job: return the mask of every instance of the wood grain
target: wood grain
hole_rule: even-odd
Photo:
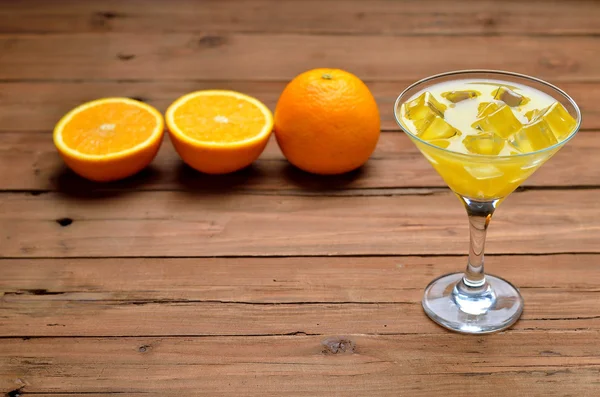
[[[321,177],[305,173],[293,167],[285,160],[273,138],[259,159],[249,168],[230,175],[212,176],[199,173],[184,165],[170,143],[170,139],[165,140],[157,157],[148,169],[134,177],[115,183],[99,184],[84,180],[67,169],[52,143],[50,133],[0,133],[0,168],[12,171],[0,173],[0,190],[63,191],[95,192],[106,190],[119,191],[132,190],[205,190],[218,189],[236,191],[257,191],[284,194],[310,194],[314,195],[335,193],[351,195],[378,194],[375,189],[384,189],[379,194],[390,194],[389,189],[420,187],[443,187],[447,186],[404,133],[396,132],[384,132],[369,162],[358,171],[335,177]],[[592,187],[600,186],[600,177],[597,172],[600,167],[600,138],[600,131],[582,132],[522,185],[528,187],[565,187],[569,186]],[[371,192],[358,192],[350,189],[371,189]]]
[[[549,369],[542,371],[522,370],[504,374],[470,375],[440,374],[403,377],[401,373],[390,372],[385,375],[372,375],[367,368],[359,374],[325,376],[296,374],[288,375],[271,375],[262,377],[258,375],[234,376],[227,375],[206,379],[202,376],[195,375],[198,368],[190,367],[182,377],[195,379],[190,381],[180,380],[179,371],[174,371],[176,375],[164,374],[159,379],[142,376],[151,368],[144,366],[138,371],[131,369],[126,372],[133,379],[138,380],[143,385],[137,387],[125,379],[119,382],[120,388],[116,388],[112,383],[102,379],[102,383],[111,392],[84,392],[93,396],[108,396],[118,393],[133,397],[148,396],[179,396],[182,390],[199,395],[214,396],[226,396],[239,393],[243,389],[245,396],[276,397],[281,395],[310,397],[315,395],[338,396],[367,396],[376,391],[378,396],[390,396],[407,395],[421,397],[436,395],[442,396],[455,391],[458,386],[469,389],[476,393],[499,396],[507,389],[526,395],[534,395],[538,391],[545,396],[560,397],[567,395],[571,391],[577,388],[578,396],[593,397],[597,395],[597,373],[595,369]],[[70,394],[43,393],[35,395],[63,397]],[[81,390],[80,386],[66,381],[69,389]],[[138,393],[132,392],[139,390],[144,390]],[[272,374],[276,369],[267,373]]]
[[[151,302],[219,301],[233,303],[345,303],[389,303],[418,302],[425,286],[436,276],[461,271],[466,264],[466,257],[361,257],[293,258],[208,258],[32,259],[0,259],[0,293],[4,295],[3,300],[96,301]],[[600,272],[598,268],[599,255],[566,255],[512,256],[487,256],[486,269],[511,281],[523,291],[567,293],[576,292],[600,292]]]
[[[465,254],[467,246],[467,224],[464,212],[455,196],[448,191],[427,190],[390,192],[385,196],[325,196],[322,191],[317,195],[294,195],[226,194],[221,190],[107,193],[90,196],[71,197],[60,193],[36,195],[16,193],[0,195],[0,254],[5,257],[188,256],[355,255],[406,255]],[[514,193],[499,210],[489,234],[488,253],[526,253],[597,252],[600,227],[600,204],[595,190],[529,191]]]
[[[255,97],[262,101],[273,111],[280,94],[288,81],[259,82],[245,81],[188,80],[184,81],[129,81],[125,83],[112,81],[98,82],[0,82],[0,133],[11,132],[51,131],[59,119],[70,110],[80,104],[94,99],[115,96],[122,96],[140,99],[156,107],[163,113],[170,103],[180,96],[196,90],[213,89],[227,89],[242,92]],[[594,83],[566,83],[559,83],[560,87],[571,95],[581,108],[583,115],[582,129],[593,130],[600,130],[600,87]],[[383,131],[399,131],[393,113],[393,105],[398,95],[415,80],[397,81],[369,81],[368,85],[379,106]]]
[[[182,0],[171,0],[166,8],[161,0],[121,1],[117,0],[89,1],[51,1],[37,0],[3,3],[0,12],[0,33],[37,33],[60,32],[78,33],[99,32],[260,32],[313,34],[318,33],[337,34],[434,35],[588,35],[600,33],[598,7],[590,0],[551,1],[504,1],[500,3],[489,0],[456,0],[451,3],[443,0],[435,0],[424,3],[409,1],[390,1],[378,0],[366,2],[358,0],[345,1],[341,7],[338,1],[298,0],[293,1],[237,0],[233,1],[207,0],[200,1]]]
[[[165,80],[231,80],[286,81],[306,70],[321,66],[338,67],[351,71],[366,81],[412,81],[432,74],[459,69],[501,69],[528,74],[560,82],[598,82],[600,78],[600,55],[597,50],[600,42],[600,37],[590,36],[579,37],[575,40],[569,37],[516,37],[509,39],[496,36],[465,37],[439,36],[423,37],[302,35],[294,34],[243,34],[148,33],[144,34],[89,33],[76,35],[62,34],[34,35],[0,35],[0,80],[11,81],[30,80],[93,80],[98,79],[145,80],[159,78]]]
[[[422,291],[414,291],[412,300],[406,302],[365,304],[361,303],[292,303],[258,304],[191,301],[131,302],[107,301],[64,301],[15,295],[3,296],[3,320],[0,326],[0,337],[61,336],[232,336],[313,334],[318,335],[343,334],[436,334],[448,332],[427,319],[421,306]],[[597,329],[600,325],[600,317],[597,310],[598,292],[530,289],[522,292],[527,306],[519,321],[510,329],[531,331]]]
[[[476,395],[502,395],[497,391],[509,386],[515,395],[531,395],[564,396],[576,389],[578,396],[595,396],[598,389],[600,351],[597,344],[589,344],[590,340],[598,340],[598,331],[548,332],[532,337],[531,332],[509,332],[482,338],[462,337],[445,333],[432,337],[427,335],[377,336],[353,335],[325,337],[320,336],[250,337],[226,338],[177,338],[155,337],[146,338],[34,339],[27,340],[9,339],[0,343],[0,387],[8,391],[24,384],[23,393],[75,393],[90,392],[101,393],[120,392],[131,396],[135,393],[170,394],[175,390],[214,396],[235,394],[244,389],[243,395],[262,396],[294,395],[362,396],[375,392],[382,396],[428,396],[452,392],[458,384]],[[346,351],[331,352],[341,340],[348,342]]]

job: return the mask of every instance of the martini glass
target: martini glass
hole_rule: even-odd
[[[414,83],[401,93],[395,103],[394,112],[398,124],[460,199],[467,211],[470,231],[470,247],[466,271],[444,275],[434,280],[426,287],[422,303],[425,312],[435,323],[454,331],[472,334],[490,333],[508,328],[517,321],[523,311],[523,300],[517,288],[502,278],[484,274],[484,249],[487,229],[496,208],[503,200],[576,134],[581,124],[581,113],[576,103],[562,90],[540,79],[510,72],[478,70],[465,70],[445,73],[429,77]],[[577,122],[574,128],[566,138],[556,144],[534,152],[508,156],[500,156],[458,153],[431,144],[415,135],[405,123],[401,113],[402,106],[416,94],[434,85],[444,82],[465,79],[483,81],[500,81],[507,84],[516,83],[530,87],[547,94],[562,105]]]

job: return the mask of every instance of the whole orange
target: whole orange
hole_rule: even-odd
[[[274,128],[277,141],[285,157],[295,166],[305,171],[317,174],[340,174],[356,169],[366,162],[375,148],[380,134],[380,120],[378,108],[373,96],[366,85],[355,75],[339,69],[314,69],[301,74],[293,79],[286,87],[280,97],[275,110],[274,121]]]

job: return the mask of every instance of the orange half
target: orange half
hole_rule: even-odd
[[[183,161],[193,168],[202,172],[213,174],[222,174],[236,171],[249,165],[258,158],[266,146],[273,127],[273,119],[271,111],[257,99],[234,91],[218,90],[207,90],[194,92],[181,97],[171,104],[166,113],[166,121],[171,140]]]
[[[55,127],[53,137],[55,145],[67,165],[80,176],[96,181],[113,181],[133,175],[147,166],[154,158],[162,141],[164,123],[162,115],[153,107],[141,102],[127,98],[105,98],[85,103],[72,110],[63,117]]]

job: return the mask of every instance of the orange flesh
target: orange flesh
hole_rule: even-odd
[[[78,152],[91,155],[103,155],[121,152],[136,147],[150,138],[156,127],[157,121],[155,116],[144,109],[128,103],[105,103],[92,106],[74,115],[64,127],[62,131],[62,139],[65,145]]]
[[[267,122],[266,118],[260,109],[248,101],[230,96],[216,95],[198,96],[190,99],[178,106],[173,113],[174,123],[183,134],[197,141],[222,143],[243,141],[259,135]]]

